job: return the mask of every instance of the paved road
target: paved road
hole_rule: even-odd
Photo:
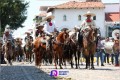
[[[55,79],[51,77],[46,73],[44,71],[40,70],[33,66],[29,64],[28,66],[28,64],[14,63],[13,66],[9,66],[3,65],[1,66],[0,79],[1,80],[55,80]]]
[[[68,75],[63,76],[61,77],[65,77],[68,79],[56,79],[49,76],[49,75],[52,69],[53,70],[54,70],[54,66],[42,66],[41,69],[39,69],[35,67],[34,68],[34,64],[22,63],[14,63],[13,65],[15,66],[10,66],[2,65],[1,70],[0,76],[0,80],[120,80],[120,67],[115,67],[112,65],[106,65],[103,67],[99,66],[95,66],[95,70],[88,70],[84,69],[85,65],[81,66],[81,68],[79,69],[70,69],[70,66],[68,66],[66,67],[68,68],[63,70],[68,71]],[[57,78],[61,78],[59,77],[61,76],[57,77]],[[60,69],[57,70],[60,71]]]

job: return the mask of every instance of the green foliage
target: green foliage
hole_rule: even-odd
[[[16,29],[20,27],[23,27],[22,23],[26,20],[27,17],[26,13],[27,15],[27,10],[29,3],[24,1],[25,0],[0,0],[0,17],[1,23],[2,31],[4,31],[4,29],[7,24],[11,26],[10,28],[12,29]]]

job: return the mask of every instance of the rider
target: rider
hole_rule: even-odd
[[[53,32],[57,32],[57,29],[55,28],[55,24],[51,21],[54,17],[50,11],[45,18],[44,21],[46,21],[43,29],[46,34],[50,36],[49,37],[47,40],[46,45],[47,47],[45,48],[48,48],[50,41],[51,37],[52,39],[53,33]]]
[[[14,46],[14,38],[13,38],[11,33],[10,32],[10,27],[8,26],[6,26],[3,36],[3,47],[7,40],[10,40],[12,44],[13,48]]]
[[[83,40],[83,35],[86,35],[84,36],[88,35],[88,34],[90,30],[95,28],[96,26],[95,22],[90,18],[96,15],[94,14],[89,11],[87,13],[82,16],[88,17],[81,23],[80,30],[80,31],[78,35],[78,42],[80,47],[81,47],[84,45],[82,44]]]
[[[43,36],[41,35],[45,32],[43,31],[44,25],[42,24],[38,25],[37,24],[35,34],[35,38],[41,36]]]
[[[26,32],[27,36],[25,37],[25,41],[26,43],[28,39],[30,39],[32,43],[33,39],[33,38],[29,32]]]
[[[89,11],[87,13],[82,16],[88,17],[87,18],[87,19],[83,21],[81,25],[81,29],[82,33],[86,33],[84,34],[88,33],[88,31],[92,30],[90,29],[95,29],[96,27],[96,26],[95,22],[90,18],[96,15],[94,14]]]

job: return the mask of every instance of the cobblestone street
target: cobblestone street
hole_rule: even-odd
[[[80,66],[80,69],[70,69],[70,66],[67,66],[67,69],[63,69],[69,71],[68,75],[63,76],[59,76],[55,78],[54,78],[50,76],[50,72],[53,70],[55,70],[54,67],[55,66],[42,66],[41,69],[36,68],[34,65],[35,64],[23,63],[15,63],[17,62],[13,63],[13,66],[6,66],[5,64],[3,65],[2,63],[1,69],[0,76],[1,74],[0,79],[1,80],[120,80],[120,67],[115,67],[112,65],[106,65],[102,67],[100,66],[96,66],[96,63],[95,66],[95,70],[89,70],[84,69],[85,65]],[[60,70],[59,68],[58,70]],[[68,79],[65,79],[66,78]]]

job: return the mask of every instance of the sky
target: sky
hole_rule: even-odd
[[[69,0],[25,0],[25,1],[29,2],[29,6],[27,10],[27,18],[25,22],[22,24],[26,27],[22,28],[18,28],[18,30],[14,31],[13,35],[16,37],[17,36],[23,36],[25,31],[28,31],[28,29],[33,29],[34,25],[33,18],[40,13],[39,8],[40,10],[40,6],[51,6],[60,4],[64,3],[68,1],[71,1]],[[119,0],[102,0],[103,3],[119,3]],[[21,33],[18,33],[19,32]]]

